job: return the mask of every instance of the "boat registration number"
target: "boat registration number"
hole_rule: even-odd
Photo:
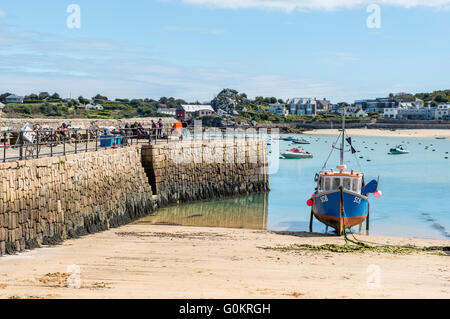
[[[361,198],[359,197],[355,197],[354,202],[354,203],[361,204]]]
[[[321,195],[320,199],[322,203],[328,202],[328,199],[326,195],[322,196]]]

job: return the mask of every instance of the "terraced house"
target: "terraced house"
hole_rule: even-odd
[[[328,112],[330,105],[330,101],[325,99],[319,100],[315,98],[293,98],[289,99],[287,103],[289,108],[290,114],[295,115],[304,115],[315,116],[319,113],[324,113]]]

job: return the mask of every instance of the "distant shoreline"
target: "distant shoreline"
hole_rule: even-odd
[[[450,129],[408,129],[394,130],[372,129],[348,129],[346,133],[350,136],[358,136],[381,137],[399,137],[422,138],[432,138],[441,137],[450,138]],[[316,135],[336,135],[340,134],[339,129],[314,129],[316,130],[304,131],[303,134]]]

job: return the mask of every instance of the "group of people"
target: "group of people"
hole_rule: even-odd
[[[139,138],[149,139],[150,137],[149,132],[147,132],[141,123],[136,122],[130,125],[128,124],[130,123],[126,123],[124,128],[125,130],[125,135],[131,137],[131,136]],[[163,137],[163,130],[164,124],[161,118],[156,122],[152,120],[151,123],[152,127],[151,132],[151,138],[156,139],[162,139]]]

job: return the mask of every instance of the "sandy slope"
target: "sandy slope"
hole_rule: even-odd
[[[369,136],[392,137],[407,137],[430,138],[443,137],[450,138],[450,130],[440,129],[430,129],[414,130],[410,129],[391,131],[392,130],[372,129],[347,129],[347,135],[352,136]],[[338,135],[340,132],[336,129],[322,129],[321,130],[317,130],[307,131],[303,134],[320,135]]]
[[[0,298],[185,298],[450,298],[450,257],[423,254],[407,255],[395,255],[370,253],[358,254],[346,254],[304,251],[300,253],[265,250],[257,247],[310,243],[314,244],[341,243],[343,239],[315,234],[277,234],[272,232],[248,230],[170,226],[129,225],[117,229],[69,241],[59,246],[34,250],[19,255],[0,258]],[[370,237],[371,241],[402,244],[413,243],[419,245],[449,245],[448,241],[378,237]],[[76,264],[81,267],[81,289],[67,288],[67,265]],[[380,266],[380,288],[368,287],[368,276],[375,273],[367,268],[373,264]]]

